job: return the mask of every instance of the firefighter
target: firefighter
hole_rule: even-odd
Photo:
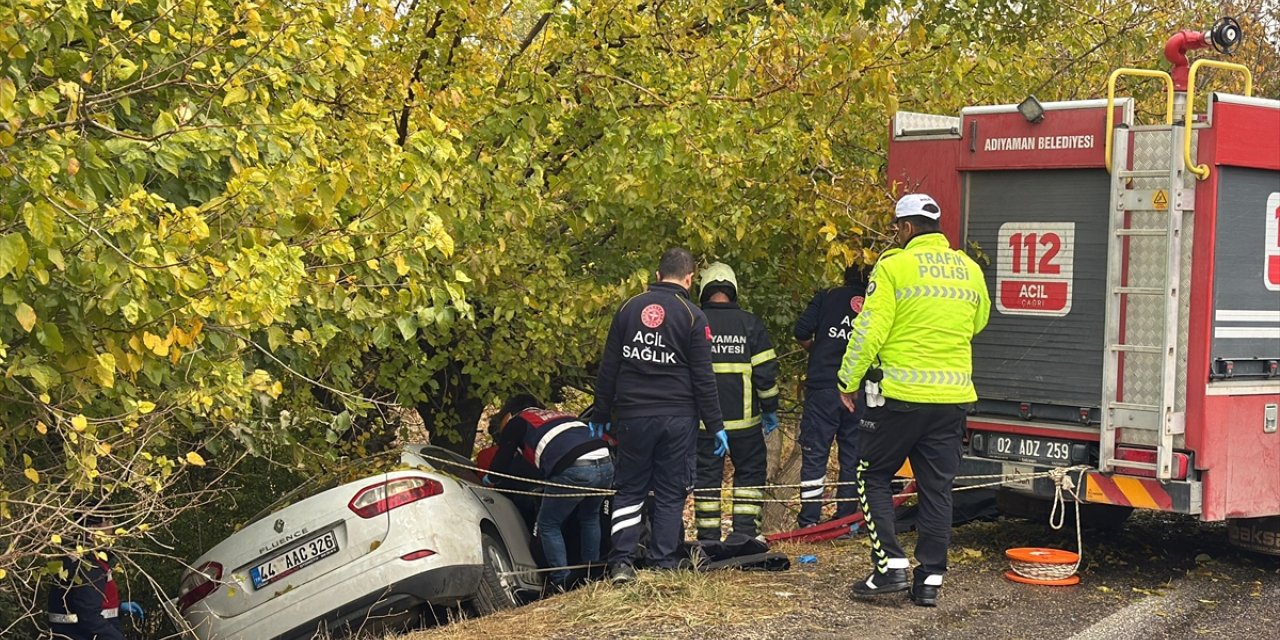
[[[823,488],[833,440],[837,444],[839,461],[836,519],[847,517],[857,510],[854,476],[857,463],[857,428],[862,416],[862,406],[852,413],[845,410],[840,399],[836,373],[846,349],[853,323],[863,306],[866,287],[866,268],[851,265],[844,272],[843,286],[817,292],[795,324],[794,338],[809,352],[803,412],[800,424],[799,441],[802,451],[801,486],[800,496],[803,501],[796,524],[802,528],[817,524],[821,518]]]
[[[546,486],[536,518],[536,530],[548,568],[565,567],[569,565],[563,525],[571,516],[577,519],[581,563],[593,563],[599,561],[601,530],[600,514],[604,496],[555,497],[559,494],[579,494],[612,487],[614,467],[605,442],[572,414],[544,409],[532,396],[521,394],[510,399],[499,412],[498,449],[489,468],[499,473],[512,474],[519,459],[535,467],[543,479],[553,484],[581,488],[576,490],[558,486]],[[550,588],[566,590],[570,572],[567,568],[550,571]]]
[[[777,427],[778,388],[776,384],[778,362],[768,332],[758,317],[740,308],[737,303],[738,284],[732,268],[718,261],[702,271],[700,302],[711,330],[713,370],[716,374],[718,395],[734,471],[731,539],[740,542],[759,536],[762,514],[763,487],[767,478],[767,454],[764,436]],[[695,514],[698,540],[721,541],[721,484],[724,472],[724,457],[715,454],[716,440],[705,429],[699,432],[695,486]]]
[[[119,617],[121,604],[113,574],[111,552],[100,550],[89,550],[81,554],[69,554],[62,559],[62,570],[56,578],[48,597],[48,613],[51,631],[55,639],[72,640],[125,640]],[[90,531],[111,528],[111,522],[91,515],[81,517],[81,526]]]
[[[614,582],[628,582],[636,578],[633,565],[641,531],[642,510],[649,491],[654,494],[650,510],[649,566],[666,570],[683,566],[679,554],[683,541],[683,508],[692,484],[699,419],[717,442],[716,455],[724,455],[729,448],[718,401],[711,356],[711,332],[704,314],[688,299],[695,267],[692,255],[686,249],[674,248],[663,253],[657,273],[658,282],[621,305],[611,323],[597,380],[592,429],[609,430],[617,441],[616,493],[611,518],[610,580]],[[610,431],[611,417],[618,423]]]
[[[952,485],[960,463],[966,408],[977,399],[972,382],[971,340],[987,325],[990,303],[981,268],[963,252],[953,250],[939,228],[940,208],[932,198],[923,194],[906,195],[896,203],[893,230],[898,248],[885,251],[872,273],[864,307],[855,322],[838,375],[842,402],[851,413],[856,410],[858,385],[862,385],[867,409],[859,434],[858,494],[865,517],[875,567],[864,581],[853,584],[853,595],[862,596],[908,591],[912,601],[919,606],[936,606],[945,571],[952,518]],[[910,563],[896,538],[891,483],[895,471],[909,458],[919,491],[918,539],[915,554],[918,565],[910,582],[906,574]]]

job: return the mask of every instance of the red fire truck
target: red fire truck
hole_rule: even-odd
[[[1226,18],[1207,31],[1182,31],[1170,39],[1165,52],[1173,70],[1119,69],[1111,76],[1106,99],[968,107],[957,117],[900,112],[893,118],[888,175],[897,192],[929,192],[944,207],[944,233],[983,264],[993,303],[990,324],[974,343],[974,379],[980,398],[969,419],[966,458],[969,469],[1027,475],[1053,467],[1087,465],[1083,494],[1088,503],[1193,514],[1206,521],[1228,520],[1233,543],[1280,555],[1280,433],[1276,433],[1280,398],[1280,101],[1253,97],[1248,68],[1205,58],[1188,65],[1187,50],[1214,47],[1228,52],[1240,38],[1239,25]],[[1133,99],[1115,97],[1116,83],[1127,76],[1164,86],[1160,118],[1154,123],[1135,123]],[[1036,478],[1013,482],[1007,492],[1047,499],[1053,495],[1052,480]],[[1244,94],[1196,91],[1208,68],[1219,85],[1238,75]]]

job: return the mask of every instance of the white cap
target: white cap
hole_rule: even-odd
[[[902,197],[897,203],[895,209],[895,219],[911,216],[923,216],[935,220],[940,219],[941,209],[933,198],[926,194],[910,194]]]

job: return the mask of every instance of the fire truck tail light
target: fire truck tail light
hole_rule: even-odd
[[[1150,464],[1155,464],[1157,457],[1156,451],[1151,449],[1142,449],[1126,447],[1117,447],[1115,457],[1116,461],[1127,461]],[[1183,480],[1187,478],[1189,466],[1189,458],[1186,454],[1175,452],[1173,456],[1172,466],[1173,468],[1172,479]],[[1126,467],[1121,464],[1116,464],[1115,471],[1120,474],[1148,477],[1156,477],[1156,471],[1149,469]]]

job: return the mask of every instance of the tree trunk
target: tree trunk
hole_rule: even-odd
[[[432,397],[427,401],[418,403],[416,407],[428,435],[430,444],[468,457],[472,457],[479,421],[485,408],[484,400],[473,395],[469,377],[461,373],[461,363],[453,362],[435,377],[439,391],[433,391],[425,385],[422,391]]]

